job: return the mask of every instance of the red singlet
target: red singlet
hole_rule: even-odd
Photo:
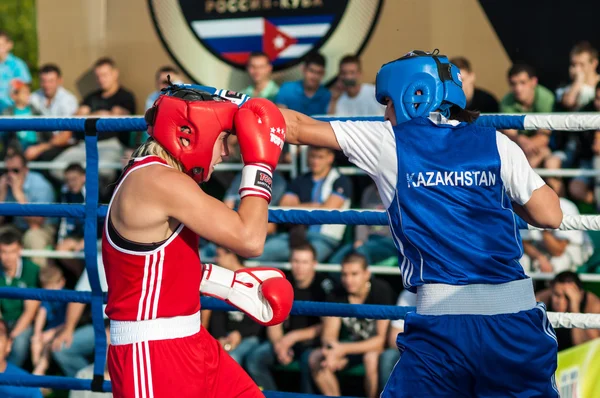
[[[129,241],[119,235],[110,222],[110,203],[103,231],[102,253],[108,286],[108,302],[106,313],[111,320],[111,344],[109,348],[108,363],[114,397],[156,398],[163,397],[260,397],[264,396],[243,369],[223,350],[221,346],[200,324],[200,300],[201,264],[199,256],[199,239],[196,234],[181,224],[168,240],[154,244],[142,244]],[[127,178],[138,169],[153,165],[168,166],[163,159],[153,156],[136,159],[130,167],[125,170],[115,190],[115,195]]]

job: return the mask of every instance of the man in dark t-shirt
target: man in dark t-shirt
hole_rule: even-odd
[[[341,392],[336,372],[363,363],[365,370],[365,391],[367,397],[375,397],[378,390],[378,366],[379,356],[385,345],[389,320],[361,319],[350,317],[326,317],[323,322],[323,332],[321,336],[322,345],[320,349],[313,350],[309,356],[309,364],[314,382],[323,394],[329,396],[340,396]],[[346,256],[342,262],[341,276],[342,288],[333,293],[333,301],[348,304],[360,304],[393,305],[395,301],[393,291],[387,282],[372,277],[365,256],[355,252]]]
[[[317,344],[322,329],[320,318],[312,316],[291,316],[280,325],[268,327],[267,332],[268,340],[263,343],[252,353],[248,356],[246,364],[248,373],[263,390],[276,390],[277,387],[269,368],[277,364],[287,365],[296,360],[300,361],[301,377],[301,388],[303,393],[311,393],[310,376],[308,372],[308,351]],[[316,274],[316,266],[317,262],[315,249],[308,243],[301,243],[292,249],[290,260],[291,266],[291,273],[288,277],[294,288],[294,301],[328,302],[328,297],[333,288],[333,282],[320,274]]]
[[[475,80],[476,76],[471,66],[471,63],[465,57],[456,57],[449,61],[460,69],[464,91],[467,99],[466,109],[476,111],[483,113],[499,113],[499,104],[496,98],[489,92],[475,86]]]
[[[114,61],[109,58],[100,58],[94,65],[94,72],[99,89],[87,95],[74,116],[94,116],[98,117],[117,116],[126,116],[136,114],[136,102],[133,94],[121,86],[119,79],[119,71]],[[119,163],[123,153],[123,145],[129,145],[130,133],[102,133],[98,134],[98,149],[100,162],[113,163]],[[72,133],[72,141],[74,145],[63,152],[54,159],[58,162],[73,163],[83,163],[85,159],[85,152],[84,133]],[[106,179],[113,180],[116,175],[116,169],[100,168],[100,175]],[[56,170],[51,174],[58,180],[63,180],[63,170]]]

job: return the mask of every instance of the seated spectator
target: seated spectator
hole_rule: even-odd
[[[83,391],[71,391],[69,394],[69,398],[112,398],[114,394],[110,393],[103,393],[81,390]],[[87,379],[92,380],[94,377],[94,365],[93,363],[78,371],[75,377],[78,379]],[[105,319],[105,330],[107,341],[107,346],[110,342],[110,321],[107,319]],[[108,360],[105,363],[104,380],[110,381],[110,375],[108,369]]]
[[[365,256],[369,264],[375,264],[392,257],[397,257],[397,251],[388,226],[376,226],[358,225],[355,230],[355,240],[339,249],[328,261],[333,264],[339,264],[348,253],[355,251]],[[386,210],[382,202],[375,184],[372,184],[365,189],[362,195],[361,202],[361,209]]]
[[[11,88],[10,86],[12,79],[18,79],[29,84],[31,83],[31,77],[29,69],[25,62],[11,53],[14,44],[9,34],[5,31],[0,30],[0,113],[7,107],[13,105],[10,95]]]
[[[10,96],[14,104],[5,108],[3,112],[3,116],[25,117],[39,116],[40,112],[30,105],[31,90],[29,84],[16,79],[11,82],[11,91]],[[29,148],[38,144],[42,139],[41,134],[35,131],[27,130],[16,131],[18,132],[3,133],[6,141],[5,148],[14,148],[16,151],[23,152]]]
[[[387,347],[380,357],[379,362],[379,390],[382,391],[385,386],[394,367],[400,358],[400,352],[397,345],[397,335],[404,332],[404,319],[400,319],[391,321],[387,341]],[[402,307],[416,307],[416,294],[404,289],[398,297],[397,306]]]
[[[502,100],[500,104],[500,113],[524,114],[529,113],[549,113],[553,111],[554,103],[554,96],[551,91],[539,84],[534,68],[525,64],[515,64],[508,70],[508,79],[510,87],[510,92]],[[531,166],[535,168],[539,167],[551,157],[551,151],[549,147],[551,132],[547,130],[530,131],[526,130],[503,130],[503,132],[519,145],[524,151]],[[545,164],[545,168],[559,168],[561,163],[555,164],[556,160],[553,160],[551,165]]]
[[[266,390],[276,390],[277,387],[270,368],[276,364],[288,365],[296,360],[300,362],[301,376],[301,393],[311,393],[312,389],[308,372],[308,359],[309,349],[316,346],[321,332],[321,323],[319,317],[291,315],[283,324],[267,327],[268,340],[264,342],[248,356],[246,364],[248,373],[260,387]],[[310,244],[304,243],[294,247],[290,256],[291,274],[287,276],[294,288],[294,300],[325,302],[332,290],[333,286],[332,282],[322,274],[316,273],[316,254],[314,249]]]
[[[202,326],[208,330],[213,337],[217,339],[224,349],[236,362],[243,366],[249,353],[259,346],[260,342],[259,337],[262,331],[263,327],[240,311],[221,311],[201,310]],[[233,271],[245,268],[243,259],[234,253],[222,247],[217,247],[216,252],[216,263],[220,266]]]
[[[5,161],[7,172],[0,177],[0,203],[17,203],[21,204],[54,203],[55,197],[52,185],[39,173],[28,169],[26,159],[22,153],[16,152],[7,154]],[[13,217],[13,223],[23,234],[23,244],[25,249],[42,250],[52,246],[56,229],[52,219],[34,216],[27,217]],[[41,266],[46,266],[47,258],[36,258],[32,261]],[[0,215],[0,220],[4,221],[4,217]]]
[[[343,317],[326,317],[323,321],[323,332],[321,336],[322,348],[313,350],[309,357],[309,364],[314,381],[321,392],[328,396],[340,396],[341,392],[339,382],[336,376],[337,372],[363,363],[365,370],[365,390],[367,397],[372,398],[377,397],[378,383],[378,369],[379,357],[385,346],[390,320],[362,319]],[[362,304],[393,305],[394,301],[392,288],[384,281],[372,277],[365,257],[356,253],[351,253],[342,260],[341,279],[343,288],[334,293],[333,301],[346,304]]]
[[[22,245],[20,232],[11,227],[4,227],[0,232],[0,261],[1,265],[0,276],[0,287],[31,288],[39,288],[39,267],[28,259],[21,256]],[[12,348],[8,360],[16,366],[23,366],[28,357],[31,338],[33,334],[33,322],[40,304],[38,301],[0,298],[0,311],[2,318],[7,324],[11,331],[9,336],[12,341]]]
[[[93,356],[95,344],[94,326],[83,317],[86,310],[86,304],[80,303],[72,302],[67,305],[64,325],[58,333],[52,343],[52,357],[67,377],[75,377],[77,373],[91,363],[89,359]],[[85,269],[75,287],[75,291],[80,291],[91,292],[91,286],[88,277],[87,269]],[[98,273],[102,291],[106,293],[108,290],[103,263],[98,263]],[[105,313],[106,303],[102,308],[102,313],[105,320],[109,319]]]
[[[274,101],[279,91],[279,87],[272,78],[272,65],[268,56],[263,52],[252,52],[248,59],[246,68],[252,83],[241,92],[251,97],[265,98],[271,101]]]
[[[579,276],[575,272],[565,271],[557,275],[551,283],[551,287],[537,293],[536,296],[537,301],[543,302],[546,306],[548,311],[576,313],[600,313],[600,299],[593,293],[584,290]],[[555,328],[559,351],[584,343],[595,338],[600,337],[600,329],[561,328]]]
[[[462,81],[462,86],[467,100],[466,109],[476,111],[483,113],[499,113],[499,104],[496,98],[489,92],[476,86],[476,75],[472,68],[470,61],[464,57],[455,57],[450,60],[451,63],[457,66],[460,70]]]
[[[68,303],[57,301],[42,301],[34,322],[34,331],[31,340],[31,360],[34,367],[33,374],[38,375],[45,375],[49,365],[50,357],[50,344],[65,321],[66,307]],[[60,268],[48,263],[48,265],[40,271],[39,278],[40,285],[43,289],[54,290],[62,290],[65,286],[65,279]]]
[[[119,80],[119,71],[114,61],[109,58],[100,58],[94,65],[94,71],[99,89],[86,96],[82,104],[76,112],[76,116],[126,116],[135,114],[136,110],[135,98],[131,92],[123,88]],[[98,150],[100,162],[115,163],[120,161],[123,151],[123,145],[128,146],[130,136],[125,133],[114,132],[98,134]],[[85,160],[85,147],[84,136],[82,132],[76,137],[80,140],[76,145],[69,148],[55,158],[56,162],[72,163],[76,162],[83,164]],[[116,172],[112,169],[100,168],[99,173],[103,179],[111,181],[115,178]],[[55,170],[52,174],[55,179],[63,180],[63,170]]]
[[[40,88],[31,94],[31,105],[40,112],[41,115],[47,117],[71,117],[77,112],[78,106],[78,100],[73,94],[62,86],[62,73],[59,67],[54,64],[46,64],[41,67],[39,73]],[[28,160],[51,161],[74,142],[71,131],[53,131],[48,139],[31,146],[25,151],[25,155]]]
[[[85,221],[82,219],[65,217],[61,219],[58,230],[57,238],[56,251],[82,252],[84,248],[84,227]],[[65,170],[65,183],[61,190],[61,204],[80,204],[85,202],[85,187],[86,177],[85,170],[79,163],[74,163],[67,166]],[[68,274],[69,278],[73,276],[79,279],[84,267],[84,262],[79,259],[64,259],[57,260]]]
[[[334,151],[327,148],[311,147],[308,154],[308,165],[311,171],[298,177],[289,184],[288,190],[281,200],[280,205],[284,207],[294,207],[310,209],[349,209],[352,195],[352,182],[348,177],[343,175],[333,167],[335,155]],[[323,261],[330,256],[340,243],[345,231],[346,225],[310,225],[306,234],[306,239],[316,249],[318,261]],[[290,235],[286,233],[279,233],[265,243],[263,254],[255,260],[259,261],[284,261],[289,258]]]
[[[0,374],[8,375],[12,377],[18,377],[28,375],[28,373],[9,361],[7,361],[7,357],[11,350],[12,343],[11,332],[6,321],[0,319]],[[0,397],[12,397],[16,398],[20,397],[35,398],[42,398],[43,396],[41,392],[38,388],[19,386],[0,385]]]
[[[597,71],[598,65],[598,51],[588,41],[578,43],[571,51],[570,58],[569,75],[571,79],[571,83],[565,87],[559,88],[556,92],[556,100],[559,102],[561,110],[568,111],[576,111],[582,108],[594,99],[596,86],[600,81],[600,75]]]
[[[156,71],[155,76],[155,91],[148,95],[145,104],[145,110],[151,108],[160,95],[161,90],[169,86],[169,77],[172,84],[182,84],[183,81],[178,70],[171,66],[162,66]]]
[[[600,129],[596,130],[584,131],[579,131],[572,133],[564,132],[567,136],[567,141],[562,159],[562,166],[566,168],[578,168],[589,170],[600,169]],[[596,182],[593,177],[582,176],[571,179],[568,186],[568,191],[571,198],[575,201],[591,205],[600,200],[600,198],[594,198],[594,189]],[[600,82],[596,87],[594,100],[588,104],[581,108],[581,112],[600,112]],[[596,207],[600,210],[600,206]]]
[[[329,114],[337,116],[383,116],[385,111],[385,106],[378,103],[375,97],[375,85],[361,82],[362,76],[361,60],[356,56],[348,55],[342,58],[339,65],[338,81],[332,90],[332,96],[328,111]]]
[[[321,84],[325,73],[326,60],[320,53],[309,54],[305,59],[302,71],[303,75],[303,80],[282,83],[274,102],[280,107],[287,108],[309,115],[323,115],[327,113],[328,108],[331,97],[330,91]]]
[[[526,271],[538,271],[550,273],[557,273],[565,271],[576,271],[578,267],[584,264],[593,253],[593,246],[587,232],[583,231],[539,230],[521,230],[521,236],[523,243],[524,254],[520,261]],[[560,200],[560,206],[565,216],[579,216],[579,211],[576,205],[564,197],[563,191],[557,190],[556,184],[548,183],[557,193]]]

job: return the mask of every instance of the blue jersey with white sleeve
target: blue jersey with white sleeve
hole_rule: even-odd
[[[399,253],[399,262],[405,287],[414,292],[417,286],[435,283],[454,285],[481,284],[498,284],[527,278],[519,261],[523,252],[516,219],[511,203],[526,204],[534,190],[544,185],[543,181],[531,168],[520,148],[508,138],[494,129],[448,120],[435,112],[428,118],[419,118],[394,126],[387,122],[330,122],[341,148],[351,161],[371,175],[377,185],[388,214],[392,234]]]

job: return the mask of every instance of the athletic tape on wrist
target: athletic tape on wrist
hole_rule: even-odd
[[[239,192],[242,199],[245,196],[259,196],[264,198],[270,202],[272,193],[272,171],[268,166],[261,164],[254,164],[250,165],[245,165],[242,171],[242,177]]]

